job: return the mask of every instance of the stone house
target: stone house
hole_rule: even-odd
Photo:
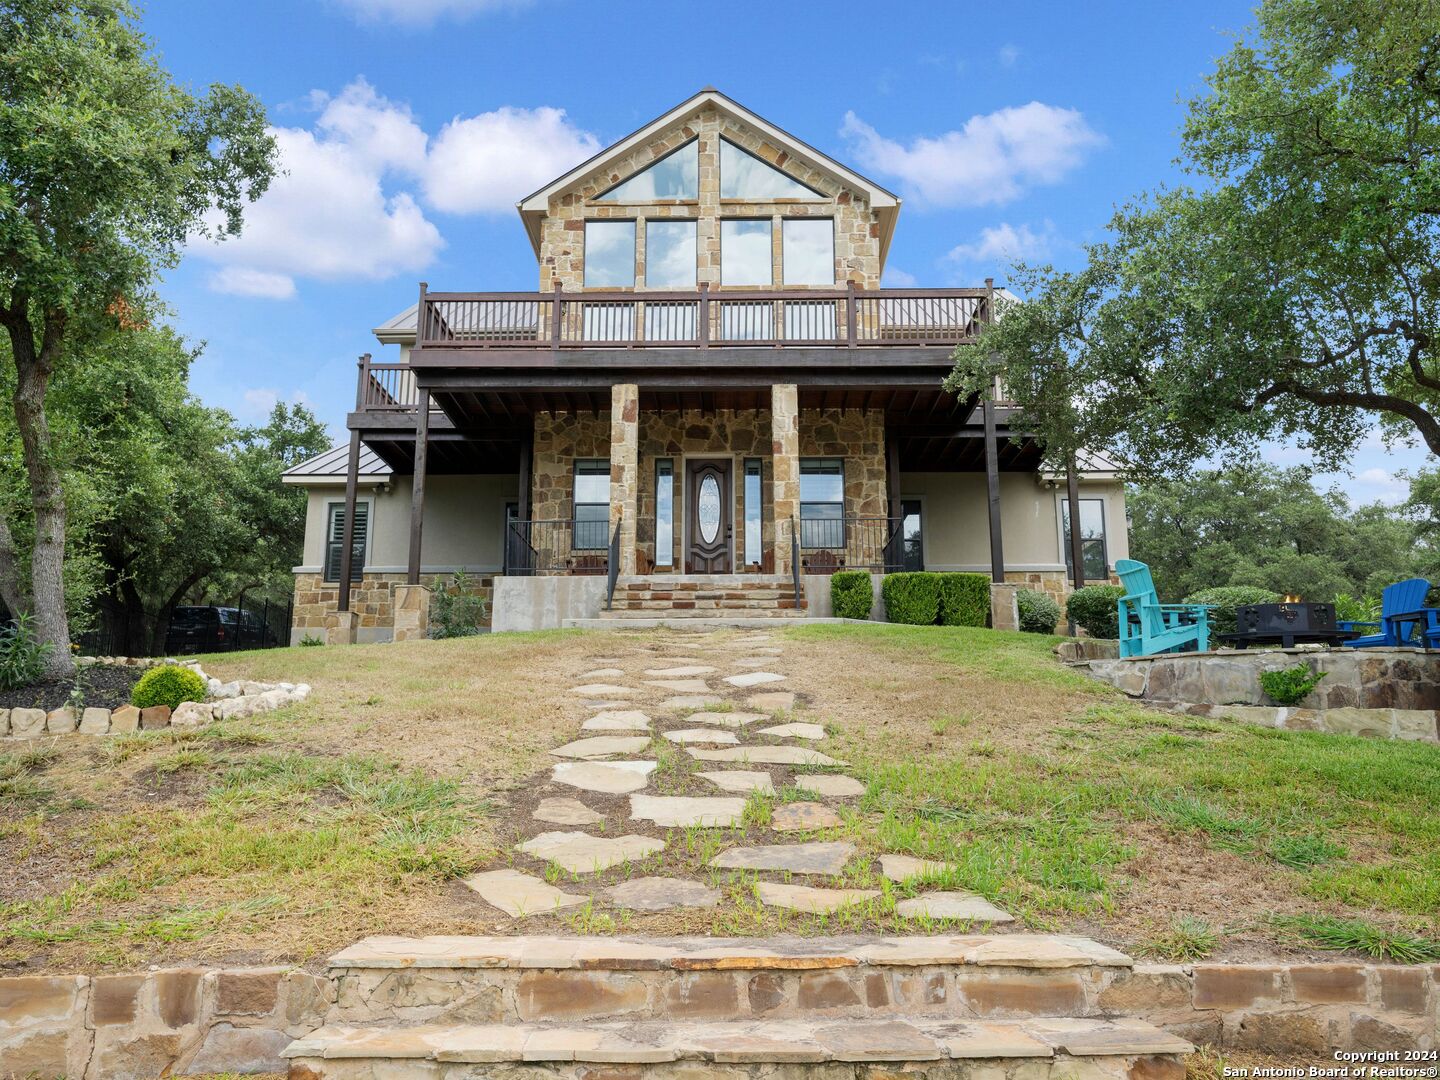
[[[987,281],[973,288],[881,288],[882,275],[901,204],[896,196],[709,87],[517,204],[538,263],[538,292],[429,292],[373,332],[391,356],[361,359],[349,442],[291,470],[284,479],[310,491],[304,563],[297,568],[295,640],[309,633],[362,642],[420,633],[432,583],[462,568],[493,595],[495,628],[539,627],[599,617],[609,607],[663,615],[713,606],[795,616],[825,612],[834,569],[978,571],[1062,597],[1077,580],[1107,579],[1127,548],[1123,489],[1112,465],[1097,457],[1058,477],[1042,471],[1037,441],[1012,427],[1003,393],[959,399],[941,389],[955,344],[971,340],[1007,295]]]

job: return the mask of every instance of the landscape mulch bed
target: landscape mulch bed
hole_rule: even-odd
[[[77,670],[75,676],[67,679],[38,682],[25,687],[0,692],[0,708],[36,708],[48,711],[69,704],[72,692],[79,685],[85,707],[108,708],[113,709],[129,703],[133,687],[143,673],[141,668],[115,665],[94,665]]]

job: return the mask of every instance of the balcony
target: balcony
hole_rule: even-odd
[[[675,349],[820,347],[863,349],[934,347],[945,349],[974,340],[991,315],[994,291],[988,288],[941,289],[713,290],[704,285],[693,291],[546,293],[422,293],[418,323],[418,349],[475,350]]]

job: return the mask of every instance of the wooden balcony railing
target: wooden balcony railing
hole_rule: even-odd
[[[949,346],[973,340],[990,317],[993,292],[987,288],[944,289],[716,290],[704,286],[692,291],[545,293],[422,293],[418,326],[419,348],[474,349],[674,348],[819,346],[861,348],[926,345]]]

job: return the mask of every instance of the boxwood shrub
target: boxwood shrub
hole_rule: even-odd
[[[1060,616],[1060,608],[1058,603],[1047,593],[1026,589],[1022,589],[1017,591],[1017,604],[1021,631],[1033,633],[1054,634]]]
[[[1118,620],[1117,601],[1126,593],[1122,587],[1113,585],[1092,585],[1080,588],[1069,595],[1066,606],[1069,618],[1073,620],[1093,638],[1114,640],[1118,638]]]
[[[173,710],[186,701],[202,702],[206,698],[206,686],[202,677],[189,668],[173,664],[154,667],[145,672],[132,688],[131,704],[140,708],[165,705]]]
[[[845,570],[834,573],[830,579],[830,586],[833,615],[838,618],[865,620],[869,618],[873,602],[873,588],[871,574],[862,570]]]
[[[948,572],[939,574],[940,622],[946,625],[982,627],[986,626],[990,612],[990,580],[987,574]]]
[[[1209,614],[1210,635],[1235,632],[1237,623],[1237,607],[1247,605],[1279,602],[1280,594],[1256,586],[1221,586],[1199,591],[1186,597],[1183,602],[1188,603],[1214,605],[1214,609]]]
[[[886,617],[888,622],[914,625],[935,625],[939,616],[939,592],[941,575],[933,572],[904,572],[889,574],[883,579],[882,594],[886,608]]]

